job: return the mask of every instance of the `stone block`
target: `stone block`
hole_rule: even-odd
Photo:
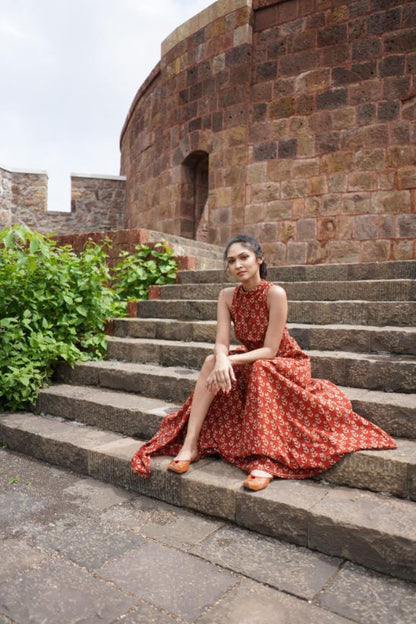
[[[378,186],[378,174],[373,171],[360,172],[353,172],[349,173],[348,178],[348,191],[362,191],[377,190]]]
[[[397,173],[399,189],[403,189],[416,188],[416,166],[409,167],[403,167],[399,168]]]
[[[328,248],[332,262],[350,262],[355,263],[360,261],[360,244],[355,242],[339,240],[340,241],[328,241]]]
[[[356,490],[337,488],[314,506],[314,512],[309,523],[308,546],[326,553],[347,558],[367,567],[414,581],[416,574],[414,563],[415,547],[413,530],[416,511],[410,502],[383,497]]]
[[[299,481],[274,480],[266,490],[254,494],[241,491],[237,493],[236,506],[236,515],[235,520],[237,524],[246,528],[300,545],[307,545],[308,539],[308,527],[310,515],[315,504],[325,496],[325,489],[318,485]]]
[[[381,192],[377,192],[372,195],[371,201],[373,211],[386,214],[393,214],[410,212],[410,192],[407,190],[399,190],[401,191]]]
[[[300,241],[311,240],[316,239],[317,231],[317,226],[316,219],[309,218],[307,219],[301,219],[297,222],[296,227],[296,239]]]
[[[292,264],[306,264],[307,253],[308,247],[306,242],[288,242],[287,248],[287,252],[288,262]]]

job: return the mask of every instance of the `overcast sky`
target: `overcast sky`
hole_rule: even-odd
[[[179,25],[211,4],[213,0],[0,0],[0,165],[14,169],[45,170],[49,173],[49,210],[69,210],[70,173],[86,173],[118,175],[120,162],[119,141],[121,130],[131,103],[139,87],[160,59],[161,42]]]

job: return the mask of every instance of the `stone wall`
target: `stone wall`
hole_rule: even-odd
[[[31,228],[43,233],[57,233],[80,232],[95,230],[101,231],[122,228],[124,224],[125,186],[125,178],[121,176],[99,176],[71,174],[71,212],[47,211],[47,183],[48,177],[46,172],[34,172],[10,170],[0,167],[0,227],[17,223],[24,223]]]
[[[269,260],[279,263],[349,262],[416,258],[416,4],[406,0],[364,0],[345,2],[334,0],[220,0],[175,30],[162,44],[162,60],[139,90],[127,117],[121,137],[121,171],[127,177],[126,198],[126,227],[146,227],[223,244],[232,234],[243,231],[254,234],[262,241]],[[208,158],[208,195],[200,217],[194,203],[193,189],[198,164]]]

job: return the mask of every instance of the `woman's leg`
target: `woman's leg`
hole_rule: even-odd
[[[187,426],[187,431],[183,445],[175,460],[192,460],[197,456],[198,450],[198,440],[201,429],[209,408],[214,398],[216,393],[209,391],[206,387],[206,382],[209,375],[213,369],[215,361],[215,357],[211,355],[206,358],[198,377],[194,392],[190,414]]]

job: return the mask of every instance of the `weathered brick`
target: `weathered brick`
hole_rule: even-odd
[[[317,195],[322,195],[328,192],[328,187],[327,178],[324,176],[315,176],[307,179],[307,189],[308,195],[314,196]]]
[[[318,110],[322,109],[326,109],[333,108],[347,104],[348,92],[346,88],[336,88],[317,94],[316,99],[316,105]]]
[[[298,75],[295,80],[295,92],[301,92],[327,88],[331,83],[331,74],[329,68],[322,68],[303,72]]]
[[[410,76],[400,76],[398,77],[392,77],[386,78],[384,82],[383,93],[385,99],[396,99],[394,98],[404,99],[408,97],[410,92],[411,83]],[[416,38],[416,31],[415,36]]]
[[[382,147],[388,144],[388,129],[385,123],[370,126],[360,128],[348,129],[343,133],[342,142],[342,147],[354,147],[359,148]]]
[[[359,240],[374,239],[378,238],[379,226],[379,219],[377,215],[363,215],[356,217],[355,223],[355,238]]]
[[[319,66],[320,60],[320,56],[318,51],[307,51],[299,53],[293,54],[282,57],[279,61],[279,71],[280,75],[295,75],[313,68]]]
[[[416,6],[413,2],[408,5],[403,7],[402,24],[401,22],[402,27],[406,28],[407,27],[416,26]]]
[[[247,184],[267,182],[267,162],[258,162],[256,163],[252,163],[247,166]]]
[[[295,138],[284,140],[280,140],[278,143],[278,157],[282,159],[285,158],[292,158],[296,157],[297,151],[297,139]]]
[[[405,63],[405,55],[392,55],[385,58],[381,59],[379,63],[379,67],[380,77],[394,76],[398,76],[404,73]]]
[[[260,144],[254,147],[254,160],[257,161],[275,159],[277,156],[277,141],[269,141]]]
[[[376,105],[372,103],[364,103],[357,106],[357,121],[359,125],[367,125],[376,121],[377,116],[377,112]]]
[[[342,172],[346,172],[350,171],[353,165],[354,156],[354,152],[350,151],[343,151],[334,153],[326,154],[323,156],[323,160],[325,171],[330,174]]]
[[[282,221],[278,223],[278,239],[283,242],[287,243],[294,240],[296,236],[296,222],[292,221]]]
[[[384,240],[378,240],[376,241],[363,241],[361,248],[361,255],[360,260],[363,262],[381,262],[389,260],[390,248],[390,241]]]
[[[287,52],[286,40],[283,37],[271,42],[267,47],[267,60],[275,59],[280,56],[286,54]]]
[[[295,33],[288,37],[288,53],[298,52],[309,49],[313,49],[316,45],[316,30],[307,31],[303,30],[301,32]]]
[[[305,194],[307,186],[307,182],[303,180],[290,180],[282,182],[282,198],[285,199],[290,198],[303,197]]]
[[[296,225],[296,236],[297,240],[301,241],[314,240],[316,239],[317,231],[317,226],[316,219],[310,218],[305,218],[299,220]]]
[[[323,28],[318,31],[317,45],[320,47],[328,46],[341,43],[342,42],[347,41],[347,26],[344,24],[335,24],[337,25],[332,25],[326,28]]]
[[[330,46],[326,48],[323,48],[323,62],[325,66],[329,66],[339,64],[344,62],[348,62],[350,58],[350,52],[349,45],[345,43],[340,43],[333,46]]]
[[[364,39],[366,40],[354,41],[352,44],[352,61],[360,61],[381,56],[382,52],[382,44],[381,39],[377,37],[378,38]]]
[[[334,130],[341,129],[345,129],[354,126],[356,122],[355,108],[351,106],[346,107],[340,107],[342,108],[332,110],[331,113],[332,126]]]
[[[278,221],[282,219],[286,219],[292,217],[292,208],[293,200],[277,200],[263,204],[265,208],[265,220],[273,220]]]
[[[270,202],[280,198],[280,184],[278,183],[269,182],[265,184],[251,185],[251,199],[252,203]]]
[[[332,174],[328,179],[328,192],[333,193],[345,193],[347,189],[347,174]]]
[[[350,41],[357,39],[361,39],[365,37],[367,30],[367,21],[364,17],[359,19],[356,19],[349,22],[348,27],[348,36]]]
[[[330,256],[332,262],[336,262],[355,263],[359,261],[360,257],[360,243],[356,242],[348,241],[344,241],[330,241],[327,243]]]
[[[372,209],[376,212],[384,214],[405,213],[410,210],[410,192],[407,190],[399,190],[401,191],[381,192],[374,193],[372,197]]]
[[[328,25],[339,24],[345,22],[349,17],[349,12],[347,4],[342,4],[332,9],[327,13],[326,20]]]
[[[348,88],[349,96],[349,101],[351,105],[355,105],[360,104],[366,102],[373,102],[381,98],[381,85],[379,79],[369,80],[360,84],[352,85]]]
[[[416,237],[416,214],[400,214],[397,219],[399,232],[399,236],[403,238],[412,238]]]
[[[306,242],[289,242],[287,246],[287,258],[289,264],[305,264],[307,256],[308,246]]]
[[[386,100],[378,103],[377,112],[377,118],[379,122],[392,121],[399,118],[400,111],[400,101],[398,100],[390,101],[392,100]]]
[[[322,218],[318,219],[317,228],[317,240],[321,241],[334,240],[337,236],[336,219],[332,218]]]
[[[385,167],[386,164],[385,151],[384,149],[377,148],[375,149],[362,149],[355,153],[354,160],[355,165],[361,170],[379,170]]]
[[[354,172],[349,174],[348,179],[348,191],[355,191],[376,190],[378,183],[378,176],[376,172],[371,172],[367,171],[365,172]]]
[[[389,147],[387,151],[388,155],[388,164],[393,167],[401,167],[413,164],[416,160],[416,146],[412,145],[402,145],[396,146]]]
[[[286,160],[277,160],[275,161],[271,161],[267,163],[267,170],[268,178],[272,181],[277,182],[284,181],[290,179],[291,171],[291,165],[290,161]]]
[[[276,118],[289,117],[295,114],[296,104],[295,98],[287,96],[274,101],[270,105],[270,118]]]
[[[391,10],[377,13],[370,15],[368,22],[368,33],[373,34],[382,34],[396,29],[400,26],[401,16],[401,8],[396,8]]]
[[[413,249],[414,249],[414,240],[393,240],[391,243],[391,260],[409,260],[414,259]]]
[[[314,96],[304,94],[297,98],[296,103],[296,112],[301,115],[309,115],[314,109]]]
[[[319,173],[319,162],[315,159],[304,159],[302,160],[298,160],[293,163],[292,172],[292,176],[295,178],[307,178],[315,176]]]
[[[416,29],[411,29],[407,30],[402,30],[386,37],[384,41],[384,49],[386,53],[405,52],[410,51],[416,49]]]
[[[275,61],[271,61],[260,64],[262,65],[257,66],[257,79],[261,81],[267,81],[276,78],[277,74],[277,65]]]
[[[398,186],[399,189],[405,189],[416,188],[416,166],[410,166],[408,167],[403,167],[399,168],[397,172]]]
[[[341,147],[341,135],[339,131],[335,131],[331,132],[328,132],[316,135],[316,153],[326,153],[338,151]]]

